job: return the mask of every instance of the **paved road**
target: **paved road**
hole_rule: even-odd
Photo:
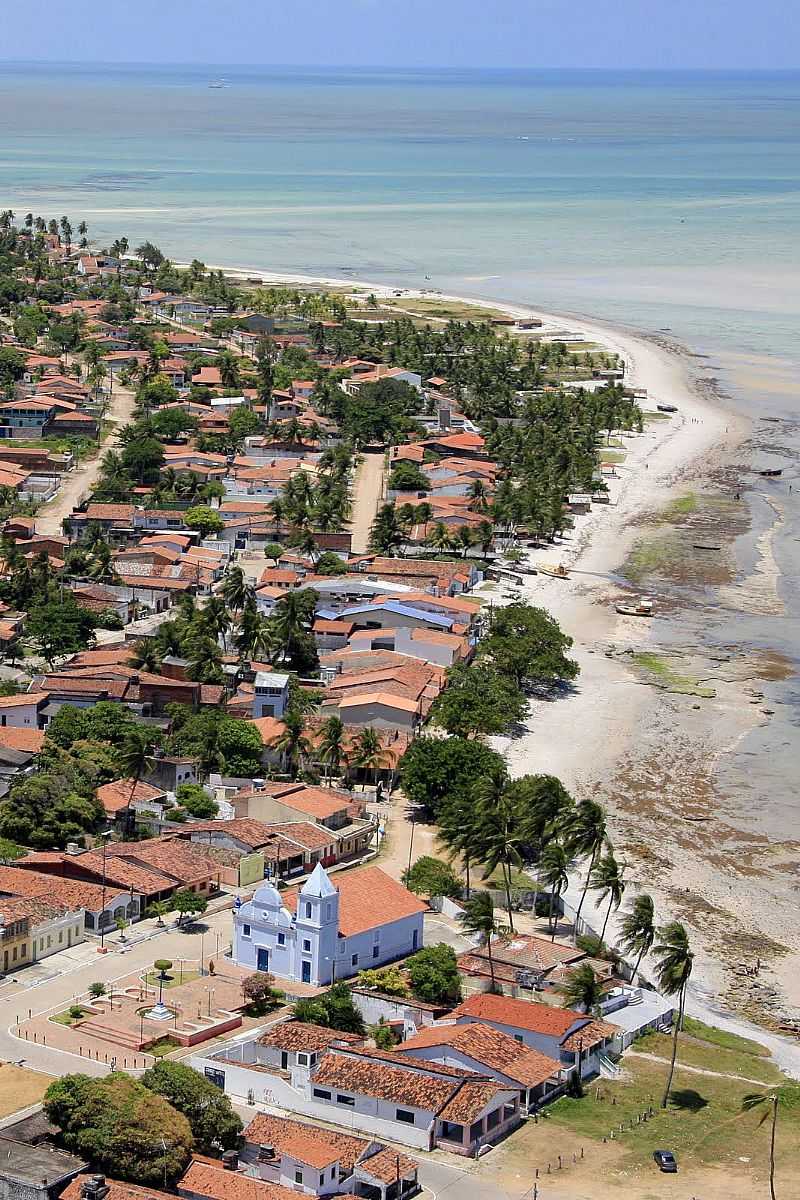
[[[368,548],[370,530],[379,506],[384,496],[384,478],[385,470],[384,453],[367,453],[363,454],[357,470],[353,486],[353,504],[350,525],[352,533],[352,550],[356,553],[365,553]]]
[[[36,519],[37,533],[62,535],[63,519],[71,514],[74,508],[89,496],[101,470],[103,451],[109,448],[119,429],[130,421],[135,404],[134,392],[124,388],[116,383],[105,418],[111,425],[93,457],[82,462],[74,470],[67,474],[56,496],[39,510]]]

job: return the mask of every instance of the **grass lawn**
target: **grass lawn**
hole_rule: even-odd
[[[603,447],[598,450],[599,459],[601,463],[615,464],[624,462],[627,455],[624,450],[619,450]]]
[[[147,1052],[157,1058],[164,1058],[180,1047],[180,1043],[174,1038],[169,1036],[164,1036],[148,1048]]]
[[[163,986],[165,990],[194,980],[200,977],[197,970],[183,969],[182,975],[179,968],[173,966],[172,971],[166,975]],[[158,987],[160,980],[160,976],[159,972],[151,971],[146,974],[145,979],[148,985]]]
[[[4,1117],[41,1101],[45,1091],[54,1080],[51,1076],[19,1067],[10,1063],[0,1063],[0,1117]]]
[[[70,1014],[69,1010],[65,1010],[59,1013],[53,1015],[48,1019],[54,1022],[68,1027],[72,1027],[86,1014],[88,1010],[82,1008],[80,1017],[73,1018]]]
[[[710,1043],[700,1043],[691,1049],[683,1037],[669,1105],[662,1111],[660,1104],[667,1071],[666,1065],[628,1056],[623,1061],[626,1077],[613,1081],[600,1080],[588,1085],[584,1097],[577,1099],[565,1097],[550,1107],[539,1129],[548,1129],[552,1141],[555,1131],[574,1134],[574,1144],[558,1136],[558,1142],[573,1149],[585,1140],[601,1141],[612,1132],[625,1154],[620,1165],[625,1171],[649,1165],[654,1148],[669,1148],[676,1154],[683,1168],[713,1165],[740,1169],[741,1160],[749,1160],[763,1178],[768,1152],[768,1123],[759,1128],[760,1112],[742,1113],[742,1098],[759,1090],[753,1084],[725,1077],[705,1076],[680,1069],[681,1057],[697,1057],[717,1064],[713,1069],[736,1067],[736,1075],[752,1073],[754,1078],[766,1078],[765,1066],[756,1056],[721,1050]],[[777,1163],[795,1163],[800,1149],[800,1107],[782,1111],[777,1151]],[[636,1118],[653,1107],[654,1115],[638,1125]],[[648,1040],[636,1043],[636,1049],[643,1048]]]
[[[782,1080],[782,1073],[767,1057],[737,1048],[727,1049],[698,1037],[685,1033],[679,1036],[679,1061],[690,1066],[760,1081],[764,1084],[779,1084]],[[667,1034],[649,1033],[636,1042],[635,1050],[665,1058],[670,1057],[672,1040]]]

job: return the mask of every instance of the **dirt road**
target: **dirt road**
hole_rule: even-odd
[[[350,526],[352,533],[352,549],[354,553],[365,553],[368,548],[370,530],[379,506],[384,497],[384,487],[385,465],[383,452],[364,452],[356,473],[353,488],[353,505]]]
[[[118,430],[130,421],[135,403],[134,393],[116,384],[105,419],[110,426],[95,455],[81,463],[65,477],[64,481],[56,496],[39,510],[36,517],[36,529],[39,534],[61,535],[63,521],[81,501],[89,496],[100,472],[103,452],[114,444]]]

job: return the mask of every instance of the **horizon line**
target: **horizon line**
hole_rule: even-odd
[[[716,74],[744,72],[767,75],[782,75],[800,73],[800,64],[794,66],[774,67],[743,65],[698,66],[680,65],[663,66],[645,65],[534,65],[458,64],[410,63],[406,64],[293,62],[289,63],[182,60],[149,60],[61,58],[0,58],[0,67],[11,66],[23,67],[36,66],[167,68],[175,67],[205,69],[233,68],[239,70],[319,70],[342,71],[383,71],[397,73],[412,71],[435,71],[439,72],[484,71],[527,73],[551,73],[568,71],[578,73],[614,73],[622,75],[636,73],[668,74],[675,73]]]

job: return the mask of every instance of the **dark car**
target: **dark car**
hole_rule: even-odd
[[[657,1150],[653,1152],[653,1157],[662,1172],[673,1173],[677,1172],[678,1168],[677,1161],[673,1153],[667,1150]]]

